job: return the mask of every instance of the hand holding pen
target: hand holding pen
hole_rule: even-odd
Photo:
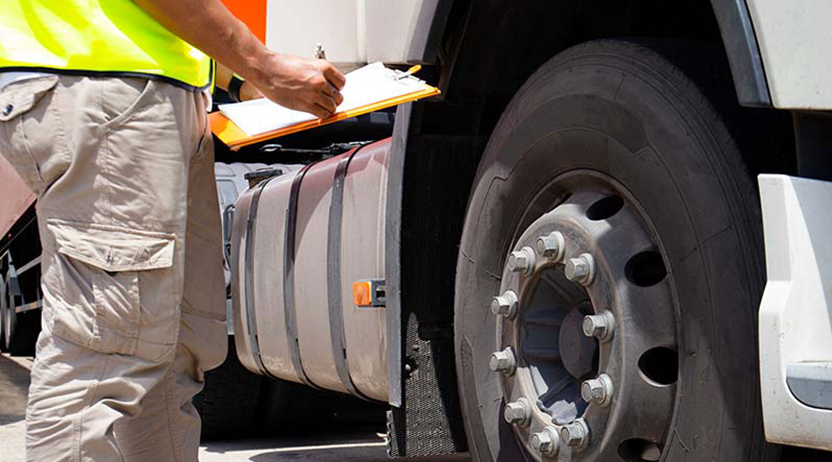
[[[276,53],[273,53],[268,61],[261,64],[264,72],[255,84],[263,95],[274,102],[288,108],[310,113],[320,118],[327,118],[336,112],[337,107],[344,100],[340,92],[346,82],[345,76],[330,63],[323,59],[312,59]],[[322,56],[324,52],[321,46],[320,54],[316,53],[317,56]]]

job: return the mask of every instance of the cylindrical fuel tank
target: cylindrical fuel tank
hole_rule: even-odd
[[[387,139],[261,182],[244,193],[237,202],[232,235],[232,279],[236,348],[243,364],[255,373],[380,401],[387,401],[386,315],[384,307],[357,307],[353,300],[353,283],[362,280],[384,281],[384,236],[387,172],[390,143]]]

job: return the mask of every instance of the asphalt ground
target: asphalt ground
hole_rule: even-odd
[[[246,438],[228,441],[209,441],[202,444],[200,450],[200,462],[235,462],[239,461],[262,462],[303,461],[330,462],[377,462],[388,461],[384,435],[376,433],[377,428],[370,428],[364,424],[351,425],[347,423],[342,428],[323,432],[301,431],[289,436],[276,436],[257,438]],[[25,426],[25,405],[29,380],[29,371],[32,362],[31,358],[10,357],[4,353],[0,358],[0,461],[5,462],[25,462],[24,436]],[[470,462],[469,456],[454,456],[407,460],[417,462]]]

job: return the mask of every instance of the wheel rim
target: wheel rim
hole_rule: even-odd
[[[11,317],[9,306],[5,306],[3,310],[4,321],[3,325],[4,331],[4,339],[7,344],[7,347],[10,342],[11,324],[10,316]]]
[[[5,346],[8,347],[11,342],[11,331],[12,323],[11,319],[12,313],[12,305],[10,302],[10,293],[8,283],[5,283],[5,290],[3,294],[2,304],[0,302],[0,309],[2,310],[3,322],[4,336]]]
[[[575,171],[557,177],[536,199],[549,202],[548,211],[518,231],[503,271],[501,287],[490,308],[497,318],[496,333],[501,350],[492,355],[490,366],[499,376],[506,418],[522,446],[536,460],[556,459],[568,452],[572,461],[660,461],[675,407],[678,372],[677,312],[673,298],[672,276],[668,275],[657,233],[635,199],[616,180],[595,171]]]

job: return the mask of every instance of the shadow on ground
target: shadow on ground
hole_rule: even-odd
[[[385,407],[358,401],[348,397],[310,393],[302,393],[295,397],[293,404],[283,411],[280,418],[266,424],[266,428],[261,428],[250,437],[215,439],[202,442],[200,462],[283,462],[287,461],[316,462],[390,462],[384,437],[386,432]],[[471,462],[470,456],[466,455],[406,459],[410,462]]]

